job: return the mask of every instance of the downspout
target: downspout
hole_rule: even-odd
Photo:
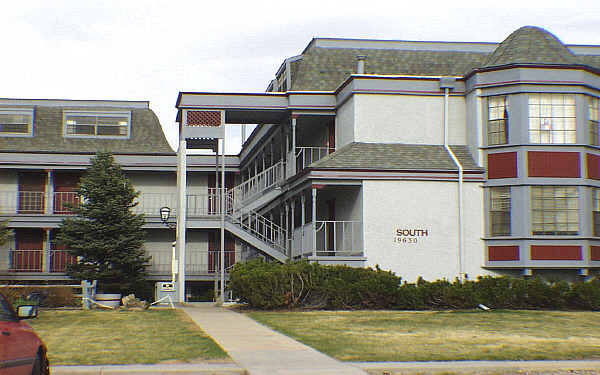
[[[444,110],[443,114],[444,120],[444,147],[447,152],[458,169],[458,237],[459,241],[458,262],[458,277],[460,282],[462,283],[464,278],[463,265],[464,236],[463,219],[463,167],[462,165],[452,150],[448,145],[448,128],[449,106],[449,91],[454,88],[455,82],[455,78],[440,78],[440,88],[444,88]]]

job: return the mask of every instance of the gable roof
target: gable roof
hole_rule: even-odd
[[[442,145],[403,144],[367,143],[353,142],[345,146],[310,165],[310,169],[336,169],[384,170],[456,171],[457,168],[449,154]],[[449,146],[455,154],[466,171],[484,172],[482,168],[477,165],[472,158],[467,147],[463,145]]]
[[[166,139],[159,121],[154,112],[148,108],[132,107],[78,106],[75,100],[72,105],[46,105],[42,102],[27,106],[19,105],[19,108],[34,108],[34,114],[33,137],[0,137],[0,151],[11,152],[54,152],[77,153],[94,153],[98,151],[107,151],[117,154],[143,154],[174,153]],[[122,112],[126,111],[131,113],[130,137],[126,139],[79,138],[63,136],[63,111],[78,111],[93,111],[104,112],[117,111]],[[11,107],[2,105],[0,109]]]

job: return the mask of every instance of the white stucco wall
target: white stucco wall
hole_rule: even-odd
[[[354,94],[355,127],[354,140],[358,142],[422,144],[443,144],[443,115],[444,105],[442,96],[391,95],[377,94]],[[449,144],[466,144],[466,106],[464,97],[449,97]]]
[[[413,282],[420,276],[429,281],[444,278],[452,280],[458,276],[458,227],[457,196],[458,190],[456,182],[419,181],[363,181],[364,234],[365,252],[368,267],[378,265],[385,270],[392,270],[406,281]],[[478,183],[464,183],[464,211],[465,245],[463,257],[464,272],[471,278],[488,273],[480,267],[484,264],[483,221],[483,204],[482,191]],[[427,231],[427,235],[399,237],[405,238],[408,242],[396,242],[398,229],[419,230]]]
[[[341,106],[337,109],[335,123],[336,149],[338,149],[349,143],[353,142],[355,138],[354,130],[355,122],[355,118],[354,99],[350,98]]]

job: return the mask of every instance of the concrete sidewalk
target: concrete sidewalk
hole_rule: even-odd
[[[207,303],[186,305],[183,309],[199,326],[221,346],[240,367],[246,369],[250,375],[270,375],[323,374],[366,375],[364,371],[356,366],[338,361],[319,352],[284,335],[267,328],[242,314]]]

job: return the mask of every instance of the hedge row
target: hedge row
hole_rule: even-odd
[[[43,287],[29,286],[7,287],[0,287],[0,291],[15,307],[26,304],[37,303],[42,307],[48,307],[81,306],[81,297],[78,298],[74,295],[73,288],[69,286],[60,286],[49,286]]]
[[[256,309],[286,309],[299,308],[322,309],[395,309],[399,310],[454,309],[472,309],[480,304],[497,309],[559,309],[600,310],[600,279],[585,282],[568,283],[564,281],[547,282],[539,278],[524,279],[505,277],[480,277],[476,281],[452,282],[445,280],[430,282],[420,279],[415,283],[403,283],[400,277],[389,271],[377,269],[321,265],[304,261],[281,264],[256,260],[236,264],[230,274],[229,289],[243,302]]]

